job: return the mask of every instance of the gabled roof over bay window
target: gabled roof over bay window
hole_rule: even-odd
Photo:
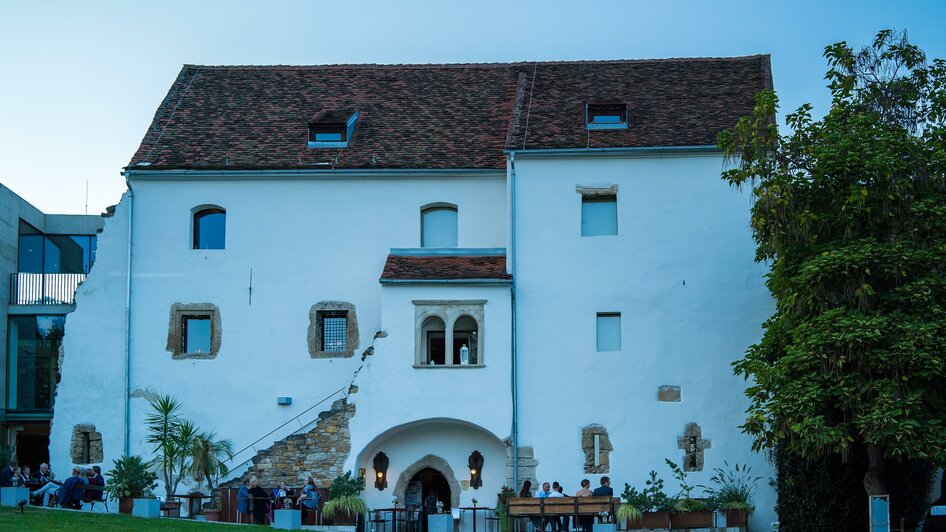
[[[415,248],[391,249],[380,279],[381,284],[396,283],[471,283],[510,284],[512,277],[506,270],[506,262],[505,249],[499,248],[476,249],[472,248],[435,249]]]

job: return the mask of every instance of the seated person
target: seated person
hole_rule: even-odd
[[[300,509],[317,512],[319,505],[319,494],[313,477],[309,476],[303,489],[299,501]]]
[[[13,484],[12,481],[17,469],[17,464],[15,460],[11,460],[7,466],[3,468],[2,472],[0,472],[0,487],[12,487]]]
[[[86,480],[81,475],[81,471],[79,467],[72,468],[72,476],[66,479],[57,492],[58,503],[60,507],[67,508],[78,509],[82,501],[76,496],[82,493],[75,489],[77,485],[86,484]]]
[[[50,497],[54,497],[60,485],[55,482],[55,475],[49,468],[48,464],[42,463],[39,470],[34,476],[34,482],[43,485],[35,491],[31,492],[31,497],[42,497],[42,502],[43,506],[48,506]]]
[[[285,500],[289,494],[289,490],[285,482],[283,480],[277,487],[273,489],[271,496],[271,501],[273,509],[284,509]]]
[[[94,466],[88,470],[87,469],[86,480],[88,485],[105,486],[105,478],[100,474],[101,470],[99,466]],[[96,501],[100,501],[104,500],[104,491],[92,490],[86,490],[85,495],[85,499]]]

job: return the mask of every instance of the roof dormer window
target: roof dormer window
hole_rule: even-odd
[[[323,110],[316,114],[309,123],[307,148],[347,148],[353,134],[358,115],[358,111],[338,112],[331,112]]]
[[[626,102],[611,101],[606,102],[588,102],[586,105],[586,125],[587,129],[623,129],[628,127],[628,111]]]

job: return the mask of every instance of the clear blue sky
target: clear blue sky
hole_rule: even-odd
[[[491,1],[279,1],[79,1],[0,0],[0,181],[46,212],[83,213],[86,183],[90,182],[89,213],[96,213],[118,200],[125,187],[119,172],[132,155],[182,64],[424,63],[725,56],[771,53],[775,85],[786,111],[808,101],[822,114],[829,102],[823,79],[825,63],[821,56],[824,45],[841,40],[864,45],[883,27],[907,29],[911,39],[933,57],[946,57],[946,1],[777,1],[773,0],[731,1]]]

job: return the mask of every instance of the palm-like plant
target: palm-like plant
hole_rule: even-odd
[[[211,505],[214,505],[214,484],[217,478],[227,475],[229,471],[226,461],[233,458],[233,442],[228,439],[217,440],[214,432],[198,434],[193,442],[191,449],[191,459],[190,470],[199,488],[202,482],[206,481],[211,498]]]
[[[181,422],[179,415],[182,406],[180,402],[168,394],[150,402],[153,411],[145,419],[148,433],[147,442],[153,444],[156,455],[153,464],[158,471],[163,482],[168,500],[172,500],[176,486],[174,482],[175,472],[181,453],[178,447],[176,435]]]

